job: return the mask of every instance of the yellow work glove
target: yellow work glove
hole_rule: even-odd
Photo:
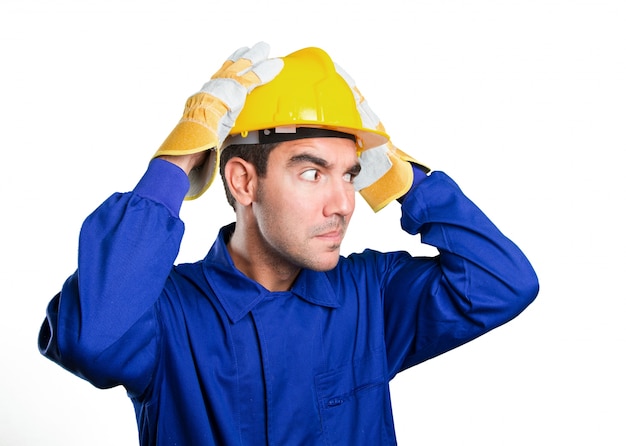
[[[269,46],[262,41],[250,48],[244,47],[234,52],[222,66],[201,89],[187,100],[182,118],[154,155],[156,157],[163,155],[186,155],[211,150],[204,164],[189,173],[190,187],[185,199],[195,199],[207,190],[217,173],[219,165],[219,150],[224,140],[228,135],[244,105],[248,93],[256,87],[271,81],[281,70],[284,64],[281,59],[268,59]]]
[[[389,140],[386,144],[362,151],[359,156],[361,167],[361,171],[354,181],[354,187],[362,196],[373,210],[377,212],[394,200],[400,198],[408,192],[413,183],[413,169],[410,163],[414,163],[427,173],[431,170],[427,167],[396,147]],[[367,102],[355,85],[354,81],[340,66],[336,65],[337,72],[341,75],[352,89],[361,118],[363,126],[367,128],[373,128],[385,132],[384,127],[377,116],[370,108]]]

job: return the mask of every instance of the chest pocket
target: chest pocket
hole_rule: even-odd
[[[317,375],[315,382],[322,427],[326,445],[396,445],[391,412],[388,384],[384,363],[384,357],[381,351],[350,365]]]

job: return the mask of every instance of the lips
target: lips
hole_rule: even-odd
[[[339,230],[334,230],[336,231],[331,231],[321,234],[317,235],[317,237],[322,238],[342,238],[343,236],[343,231]]]
[[[341,219],[340,217],[332,218],[325,223],[319,226],[313,231],[314,237],[318,239],[323,241],[332,243],[334,245],[340,244],[344,237],[346,228],[346,223],[345,219]]]
[[[338,229],[327,230],[324,232],[318,234],[314,237],[320,240],[329,243],[333,245],[339,245],[342,241],[344,237],[345,232],[343,228],[336,228]]]

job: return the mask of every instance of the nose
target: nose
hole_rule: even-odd
[[[355,205],[355,193],[353,185],[342,178],[340,178],[332,182],[326,194],[326,197],[324,209],[324,215],[327,216],[338,215],[344,217],[351,215],[353,213]]]

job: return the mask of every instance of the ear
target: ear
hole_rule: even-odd
[[[255,195],[257,188],[257,175],[255,167],[250,163],[239,157],[233,157],[228,161],[224,167],[224,178],[226,183],[229,188],[232,195],[238,203],[246,207],[255,200]]]

